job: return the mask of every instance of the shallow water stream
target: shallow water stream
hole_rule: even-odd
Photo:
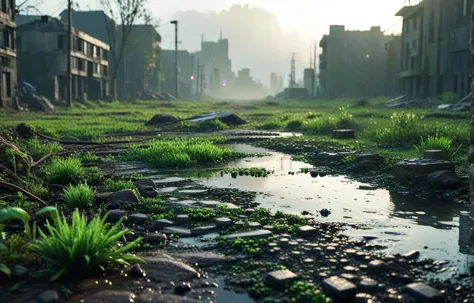
[[[318,220],[343,222],[363,225],[363,228],[349,229],[344,233],[356,237],[369,236],[375,238],[374,242],[389,247],[384,252],[395,253],[405,253],[412,250],[420,250],[422,258],[431,258],[449,261],[451,266],[461,271],[465,271],[468,258],[465,247],[461,244],[460,233],[460,212],[467,211],[468,207],[451,200],[420,199],[413,196],[393,193],[383,189],[371,190],[362,190],[358,187],[365,184],[352,181],[343,176],[331,176],[312,178],[310,174],[298,173],[291,175],[287,172],[299,172],[301,168],[311,168],[309,164],[292,160],[289,155],[247,145],[239,144],[231,146],[238,151],[253,153],[270,153],[267,157],[245,159],[229,163],[228,167],[244,168],[259,167],[274,170],[274,174],[264,178],[257,178],[249,176],[239,176],[235,179],[229,174],[197,179],[206,186],[238,189],[259,192],[256,200],[262,207],[299,213],[306,211],[318,216]],[[320,217],[319,211],[325,208],[332,212],[328,217]]]

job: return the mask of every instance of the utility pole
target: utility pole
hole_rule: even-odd
[[[175,28],[175,74],[175,97],[178,98],[179,98],[179,76],[178,53],[178,21],[174,20],[175,21],[171,21],[171,24],[174,24]]]
[[[201,96],[202,95],[204,90],[203,91],[204,85],[204,67],[205,66],[201,65],[201,69],[200,82],[200,98]]]
[[[317,45],[315,40],[314,42],[314,50],[313,57],[314,55],[313,63],[313,67],[312,84],[312,97],[315,97],[316,79],[316,71],[317,63],[316,65],[317,57]]]
[[[199,96],[200,94],[200,76],[201,78],[200,74],[200,70],[201,68],[199,64],[199,58],[197,61],[197,72],[196,91],[196,95]]]
[[[66,102],[68,108],[72,106],[72,53],[72,0],[68,0],[68,45],[67,66],[67,98]]]

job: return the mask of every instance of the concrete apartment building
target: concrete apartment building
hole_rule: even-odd
[[[385,88],[385,96],[396,97],[401,95],[400,78],[400,72],[403,70],[401,69],[402,37],[400,36],[392,36],[392,39],[385,44],[386,53]]]
[[[279,93],[283,91],[283,79],[282,77],[277,75],[276,73],[272,72],[270,75],[270,94],[274,95]]]
[[[452,0],[448,1],[438,0],[424,0],[415,5],[403,7],[396,15],[404,18],[403,19],[400,83],[402,93],[411,96],[418,96],[437,97],[446,92],[454,92],[460,99],[469,93],[470,66],[469,37],[471,23],[470,12],[471,0]]]
[[[386,54],[385,45],[393,38],[390,36],[385,36],[380,27],[376,26],[367,31],[347,31],[343,25],[331,25],[329,34],[324,36],[320,42],[322,52],[319,57],[320,61],[319,67],[320,73],[319,72],[320,87],[322,96],[331,98],[342,97],[375,97],[385,95],[385,82]]]
[[[53,100],[65,100],[67,93],[67,58],[68,54],[67,47],[68,26],[59,20],[48,16],[44,16],[38,20],[18,26],[17,34],[18,56],[18,73],[19,79],[30,83],[36,87],[39,93]],[[80,100],[85,98],[96,99],[101,99],[108,95],[108,60],[109,45],[85,33],[73,28],[72,72],[73,76],[73,99]]]
[[[0,28],[2,32],[0,36],[0,107],[6,107],[17,108],[18,104],[16,96],[17,77],[16,32],[15,13],[16,15],[15,6],[15,0],[4,0],[0,2]]]

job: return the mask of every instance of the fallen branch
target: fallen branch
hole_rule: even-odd
[[[37,202],[41,203],[46,206],[48,205],[48,203],[24,189],[16,185],[12,184],[0,179],[0,188],[4,188],[6,189],[19,191],[23,193],[30,198],[37,201]]]

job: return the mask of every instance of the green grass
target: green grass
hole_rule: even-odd
[[[63,148],[57,143],[41,143],[36,136],[34,139],[32,139],[25,141],[22,145],[22,146],[30,156],[31,156],[35,159],[38,159],[46,155],[60,152]]]
[[[86,184],[80,184],[76,186],[72,185],[64,189],[63,198],[67,204],[71,208],[75,208],[84,209],[92,205],[95,195],[94,191]]]
[[[112,192],[113,192],[125,189],[132,189],[132,190],[136,189],[135,185],[134,185],[133,181],[129,180],[120,180],[106,179],[104,183],[104,185],[107,191]]]
[[[463,145],[456,146],[458,147],[452,145],[452,139],[444,137],[433,137],[429,136],[429,137],[425,139],[422,137],[419,144],[414,147],[422,158],[425,151],[428,150],[439,150],[443,151],[444,156],[446,160],[453,160],[456,155],[459,151]]]
[[[181,139],[153,141],[144,145],[132,145],[123,157],[124,160],[135,161],[142,161],[156,168],[168,168],[172,169],[179,168],[188,168],[193,166],[211,164],[216,164],[244,157],[249,155],[243,153],[239,153],[229,148],[224,147],[220,147],[216,145],[208,139],[196,139]]]
[[[120,226],[122,222],[122,219],[110,228],[106,222],[107,214],[104,217],[96,216],[88,223],[87,218],[76,209],[72,215],[71,224],[65,218],[57,215],[53,223],[47,221],[46,226],[46,231],[39,230],[40,237],[32,248],[45,260],[45,263],[55,272],[50,280],[55,280],[64,275],[73,276],[80,276],[88,274],[99,269],[104,269],[109,266],[118,265],[126,266],[132,263],[141,262],[141,259],[126,253],[136,246],[143,238],[139,238],[123,246],[117,246],[124,236],[131,231],[127,229],[122,230]]]
[[[55,157],[51,159],[51,162],[44,167],[44,173],[47,181],[51,183],[64,184],[75,183],[79,183],[84,179],[85,175],[85,171],[82,166],[80,158],[74,157],[63,158],[59,157]]]

